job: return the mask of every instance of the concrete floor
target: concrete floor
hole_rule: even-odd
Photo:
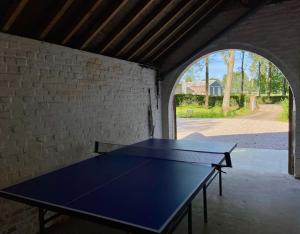
[[[218,197],[218,187],[217,180],[208,188],[208,208],[209,222],[205,225],[203,222],[202,195],[196,197],[193,203],[193,229],[194,233],[212,234],[254,234],[283,234],[287,233],[292,234],[300,234],[300,180],[296,180],[291,176],[287,175],[287,151],[283,150],[270,150],[248,149],[238,148],[232,155],[233,165],[233,169],[227,169],[228,173],[223,176],[224,180],[224,193],[223,197]],[[87,233],[90,234],[115,234],[124,232],[112,229],[95,224],[75,219],[70,220],[49,230],[49,233],[54,234],[70,233],[75,234]],[[187,233],[187,220],[185,217],[177,228],[174,233],[179,234]]]

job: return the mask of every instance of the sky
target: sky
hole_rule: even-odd
[[[220,50],[219,52],[215,52],[209,55],[209,75],[210,79],[215,78],[222,80],[224,76],[227,72],[227,67],[224,61],[222,52]],[[205,75],[204,60],[205,59],[201,58],[193,64],[192,67],[185,72],[186,73],[182,76],[184,80],[187,76],[192,76],[194,80],[205,80]],[[241,69],[241,65],[242,51],[240,50],[235,50],[235,60],[234,71],[240,71]],[[249,54],[251,52],[246,52],[245,55],[245,59],[244,64],[245,68],[245,73],[250,74],[249,65],[250,67],[251,61]],[[201,68],[198,67],[203,67],[201,71]]]

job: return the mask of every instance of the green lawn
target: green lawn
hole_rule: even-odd
[[[217,118],[232,117],[236,116],[245,115],[249,113],[249,110],[245,108],[233,107],[231,109],[227,115],[228,116],[224,116],[222,109],[220,106],[210,107],[209,109],[205,109],[203,106],[195,105],[197,104],[192,104],[190,105],[180,106],[176,107],[176,116],[182,118]]]
[[[279,115],[278,118],[279,121],[288,122],[289,108],[289,104],[288,99],[285,99],[279,103],[281,104],[283,110],[282,111]]]

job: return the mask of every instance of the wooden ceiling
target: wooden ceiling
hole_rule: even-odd
[[[231,17],[223,17],[215,28],[215,35],[203,35],[204,40],[199,40],[199,48],[223,30],[262,3],[266,4],[274,1],[242,0],[0,0],[0,31],[32,38],[92,52],[136,62],[153,66],[159,69],[162,61],[166,60],[175,49],[183,45],[194,31],[204,27],[219,16],[228,11],[232,12]],[[189,55],[182,53],[178,59],[184,58]]]

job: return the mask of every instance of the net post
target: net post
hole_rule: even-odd
[[[228,167],[232,167],[231,156],[230,158],[230,153],[226,152],[224,155],[225,155],[225,160],[227,168]]]

